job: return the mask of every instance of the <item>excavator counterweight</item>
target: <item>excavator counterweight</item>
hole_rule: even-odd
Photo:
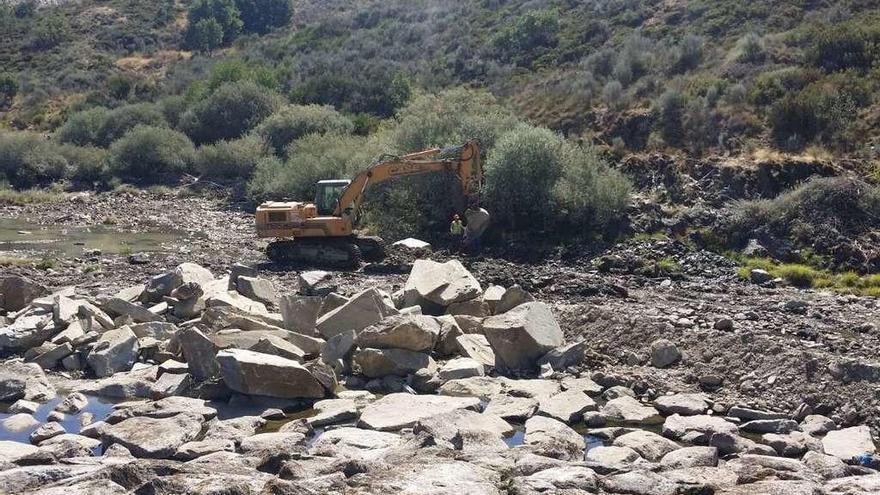
[[[373,261],[385,257],[381,238],[360,236],[355,229],[364,195],[370,187],[395,178],[434,173],[452,173],[457,177],[465,195],[474,195],[481,188],[482,174],[479,145],[472,141],[461,146],[444,149],[436,148],[400,156],[386,155],[350,180],[322,180],[317,183],[315,202],[266,202],[257,207],[255,219],[258,238],[276,238],[267,248],[267,256],[273,261],[312,264],[341,268],[355,268],[362,260]]]

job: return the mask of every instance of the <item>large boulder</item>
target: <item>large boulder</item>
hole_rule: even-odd
[[[666,418],[662,428],[662,434],[667,437],[674,439],[680,439],[686,437],[693,443],[700,444],[707,444],[714,433],[723,433],[734,435],[739,433],[738,426],[718,416],[699,415],[695,416],[683,416],[675,414]]]
[[[562,422],[551,418],[540,416],[534,416],[526,421],[525,428],[524,444],[530,447],[536,454],[567,461],[579,460],[583,458],[586,445],[582,436]]]
[[[429,260],[419,259],[414,262],[411,272],[404,288],[404,292],[415,292],[420,298],[435,304],[445,307],[455,303],[477,298],[482,294],[480,284],[460,262],[456,260],[440,263]]]
[[[87,358],[88,363],[98,377],[107,377],[117,372],[130,370],[137,358],[139,346],[137,337],[127,325],[117,329],[108,331],[101,335]]]
[[[136,323],[140,323],[158,321],[163,321],[162,316],[152,312],[146,307],[138,305],[117,297],[112,297],[103,304],[103,309],[112,315],[121,316],[128,316]]]
[[[115,443],[126,447],[135,457],[150,458],[169,458],[174,455],[178,448],[198,436],[202,428],[202,416],[183,413],[167,418],[156,418],[140,416],[126,419],[116,424],[106,426],[101,431],[101,438],[103,445],[108,446]]]
[[[380,321],[384,318],[398,312],[387,305],[379,291],[375,289],[368,289],[357,294],[341,306],[325,314],[318,319],[316,325],[318,332],[326,338],[331,338],[340,333],[350,330],[359,331]]]
[[[160,301],[162,297],[171,295],[173,290],[182,285],[192,283],[203,287],[209,283],[215,280],[213,274],[208,270],[194,263],[187,262],[180,265],[170,272],[154,277],[146,284],[142,297],[150,301]]]
[[[252,300],[258,301],[265,304],[270,304],[274,305],[278,303],[278,295],[273,283],[267,279],[257,277],[239,276],[236,282],[237,291],[242,295]]]
[[[434,317],[419,315],[396,315],[385,318],[379,322],[364,329],[359,332],[357,338],[358,345],[363,348],[396,348],[419,352],[430,352],[438,340],[440,333],[440,325]]]
[[[494,368],[496,363],[496,356],[490,344],[484,335],[476,334],[464,334],[456,337],[455,342],[458,352],[463,356],[475,360],[487,368]]]
[[[558,393],[547,399],[542,400],[539,407],[538,414],[550,417],[566,423],[573,424],[581,421],[585,412],[590,411],[595,411],[597,407],[595,402],[587,395],[581,391],[574,390]]]
[[[25,277],[19,276],[12,275],[0,277],[0,309],[4,309],[9,312],[15,312],[25,308],[32,301],[36,298],[46,294],[47,290],[42,286]]]
[[[436,364],[429,354],[400,349],[377,349],[368,348],[358,351],[354,356],[354,362],[365,376],[372,378],[377,378],[391,375],[406,376],[422,369],[436,370]]]
[[[219,376],[219,366],[215,358],[219,347],[199,330],[195,328],[186,328],[177,332],[175,336],[180,345],[181,350],[190,372],[194,379],[201,381]]]
[[[358,425],[365,428],[383,431],[396,431],[414,426],[420,420],[436,415],[462,409],[478,410],[480,406],[480,399],[473,397],[453,397],[429,395],[413,395],[405,393],[394,393],[385,396],[367,406],[362,412]]]
[[[644,405],[634,398],[627,395],[615,398],[609,401],[601,408],[601,412],[610,419],[626,423],[641,424],[655,424],[662,421],[662,417],[654,407]]]
[[[15,352],[29,349],[33,347],[38,346],[51,337],[57,329],[53,323],[51,317],[46,315],[24,315],[18,317],[15,321],[4,327],[0,328],[0,352]]]
[[[538,302],[530,302],[521,305],[503,314],[487,318],[483,323],[483,331],[496,356],[503,366],[508,369],[530,369],[535,367],[537,360],[553,349],[563,344],[563,336],[562,332],[548,305]]]
[[[476,431],[485,432],[500,441],[506,435],[513,433],[514,429],[511,425],[498,416],[462,409],[439,414],[422,419],[414,426],[413,430],[416,434],[423,432],[428,434],[437,440],[452,442],[463,432],[468,431],[472,432]]]
[[[617,437],[613,442],[613,446],[631,448],[644,458],[655,462],[659,461],[666,455],[680,448],[676,443],[661,436],[655,433],[643,430],[636,430]]]
[[[874,454],[876,448],[871,436],[870,427],[863,425],[828,432],[826,436],[822,439],[822,443],[825,453],[847,461],[853,457],[866,453]]]
[[[303,365],[295,361],[276,356],[240,349],[226,349],[218,353],[216,357],[220,367],[220,373],[229,388],[240,393],[285,398],[322,398],[326,394],[324,387]]]
[[[285,329],[302,333],[308,335],[314,335],[316,331],[316,325],[323,302],[323,298],[315,296],[289,295],[285,295],[280,298],[279,304]]]

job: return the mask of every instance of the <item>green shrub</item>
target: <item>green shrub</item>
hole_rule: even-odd
[[[105,122],[107,113],[107,109],[103,107],[97,107],[77,112],[70,115],[62,126],[55,132],[55,138],[60,142],[81,146],[92,145],[99,143],[99,134]]]
[[[176,128],[178,127],[182,114],[187,110],[187,103],[184,96],[179,95],[165,96],[156,103],[158,107],[165,119],[171,127]]]
[[[616,109],[623,108],[627,104],[623,86],[618,80],[609,80],[603,88],[602,95],[604,101],[609,108]]]
[[[18,92],[19,86],[17,79],[11,74],[7,73],[0,74],[0,106],[4,106],[13,100]]]
[[[501,225],[507,225],[515,228],[539,225],[548,219],[552,210],[553,189],[563,172],[563,139],[549,130],[522,124],[500,137],[485,164],[485,188],[484,198],[487,206]]]
[[[107,182],[109,179],[108,158],[109,154],[106,149],[92,146],[81,146],[65,145],[60,148],[60,152],[67,160],[70,166],[70,179],[84,183]]]
[[[315,195],[315,185],[318,180],[351,178],[357,170],[367,167],[378,153],[376,144],[361,136],[326,134],[311,134],[303,137],[298,141],[298,146],[292,148],[286,162],[276,158],[266,158],[259,161],[252,179],[248,185],[248,194],[254,200],[277,199],[286,198],[311,201]]]
[[[777,145],[783,148],[793,150],[799,149],[820,136],[827,142],[832,143],[843,134],[852,122],[852,116],[856,110],[856,104],[853,98],[849,95],[823,85],[816,85],[796,94],[787,96],[773,105],[768,116],[768,124],[771,129],[771,134]]]
[[[291,101],[303,104],[312,104],[331,105],[340,110],[350,113],[367,113],[382,117],[388,117],[392,115],[410,99],[412,88],[409,78],[398,68],[384,64],[365,64],[361,62],[345,63],[342,67],[326,66],[316,69],[315,74],[307,76],[302,82],[294,87],[291,93]]]
[[[459,88],[444,91],[438,94],[419,94],[408,104],[398,112],[390,139],[395,150],[402,152],[407,152],[431,148],[458,145],[468,140],[474,139],[478,141],[485,152],[493,147],[498,137],[516,124],[518,120],[488,92]]]
[[[194,148],[191,141],[183,134],[167,128],[139,125],[115,142],[110,149],[110,169],[113,174],[122,178],[147,183],[161,182],[171,176],[176,176],[188,170],[194,154]]]
[[[37,10],[37,2],[34,0],[25,0],[20,2],[14,7],[13,11],[16,18],[23,19],[29,17],[33,17]]]
[[[623,216],[629,202],[632,186],[626,177],[617,170],[610,169],[606,161],[599,156],[594,148],[586,145],[578,146],[569,144],[565,146],[562,175],[555,187],[554,194],[558,205],[562,208],[564,221],[582,229],[602,229]]]
[[[286,25],[290,22],[293,14],[293,6],[290,0],[236,0],[243,26],[244,32],[259,33],[265,33],[274,28]]]
[[[209,53],[222,46],[224,35],[223,28],[215,18],[206,18],[198,20],[193,27],[189,30],[188,34],[190,46],[202,52]]]
[[[283,107],[263,121],[255,130],[272,148],[276,154],[282,155],[286,147],[295,140],[308,134],[319,133],[351,134],[354,129],[354,125],[350,119],[344,116],[331,107],[316,105],[289,105]]]
[[[100,146],[107,147],[138,125],[143,125],[157,127],[167,127],[168,125],[160,109],[153,103],[139,103],[137,104],[126,105],[107,111],[103,118],[102,124],[98,131],[95,143]]]
[[[255,127],[280,107],[282,102],[281,98],[275,93],[250,81],[239,81],[223,85],[205,99],[197,103],[181,117],[180,128],[195,142],[200,144],[213,142],[223,139],[234,139],[240,137]]]
[[[34,26],[31,33],[31,46],[36,49],[41,50],[52,49],[68,39],[70,35],[70,29],[66,18],[60,14],[53,14],[39,17]]]
[[[702,62],[705,40],[699,36],[687,35],[681,41],[673,50],[673,54],[672,63],[670,68],[673,73],[684,73],[697,67]]]
[[[253,137],[247,137],[229,141],[223,140],[199,147],[196,151],[194,162],[194,170],[203,177],[212,178],[235,179],[245,180],[249,179],[258,163],[267,153],[266,146],[260,139]]]
[[[806,52],[806,56],[809,63],[828,72],[833,72],[851,68],[866,69],[871,66],[875,58],[872,52],[872,44],[877,42],[877,32],[868,32],[860,24],[851,23],[840,23],[818,27],[809,35],[812,43]]]
[[[756,64],[761,63],[766,59],[766,51],[763,40],[760,35],[754,32],[749,32],[741,37],[737,42],[735,49],[735,57],[738,62],[745,63],[752,63]]]
[[[242,81],[252,81],[268,89],[276,91],[280,89],[280,84],[276,72],[262,64],[254,62],[237,59],[221,61],[212,66],[206,82],[206,94],[212,93],[224,84]]]
[[[199,38],[200,34],[199,22],[205,20],[214,20],[222,30],[222,43],[229,43],[239,36],[242,29],[242,22],[238,8],[234,0],[197,0],[189,7],[188,16],[188,28],[185,34],[186,41],[189,46],[195,48],[205,41]],[[205,29],[208,24],[202,23],[200,28]]]
[[[756,231],[768,232],[779,238],[792,240],[802,246],[812,246],[822,239],[834,240],[841,236],[856,237],[870,230],[880,216],[880,188],[851,177],[813,178],[802,185],[771,200],[757,200],[740,202],[735,205],[728,229],[735,238],[744,239]]]
[[[657,116],[656,120],[656,124],[660,134],[666,143],[672,146],[680,146],[684,141],[684,130],[682,125],[686,101],[681,92],[673,89],[669,89],[662,94],[655,104],[654,112]]]
[[[493,44],[502,59],[513,61],[519,64],[530,65],[534,55],[538,49],[548,47],[556,44],[559,27],[559,20],[558,13],[554,10],[542,10],[540,11],[531,11],[517,18],[507,27],[499,31],[493,39]]]
[[[58,145],[42,136],[37,134],[25,132],[0,133],[0,174],[5,175],[5,180],[14,187],[20,189],[49,184],[67,177],[69,170],[68,162],[61,153]]]
[[[753,103],[760,106],[769,105],[787,95],[800,91],[821,76],[814,70],[808,70],[798,67],[789,67],[759,74],[756,78],[750,93],[750,98]]]

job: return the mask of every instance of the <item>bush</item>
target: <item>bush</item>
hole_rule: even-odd
[[[683,118],[686,101],[683,95],[678,91],[673,89],[669,89],[662,94],[655,104],[654,112],[657,114],[656,124],[661,135],[665,142],[672,146],[678,146],[682,144],[684,140]]]
[[[311,105],[289,105],[284,107],[264,120],[255,130],[271,147],[277,155],[282,155],[289,144],[295,140],[308,134],[319,133],[351,134],[355,128],[352,121],[329,106]]]
[[[234,179],[246,180],[250,178],[259,161],[267,155],[266,145],[259,139],[254,137],[246,137],[241,139],[229,141],[219,141],[215,143],[199,147],[196,151],[194,162],[194,170],[203,177],[211,178]]]
[[[556,45],[556,38],[559,27],[558,13],[554,10],[544,10],[542,11],[531,11],[515,19],[512,24],[498,33],[493,40],[493,44],[502,59],[509,60],[524,65],[531,65],[537,49]]]
[[[766,52],[763,40],[756,32],[749,32],[740,38],[736,45],[736,61],[743,63],[762,63],[766,57]]]
[[[224,84],[241,81],[252,81],[268,89],[277,91],[281,88],[276,72],[262,64],[238,59],[224,60],[217,63],[212,67],[207,79],[206,91],[206,95],[215,91]]]
[[[31,34],[31,46],[36,49],[45,50],[53,48],[69,38],[69,26],[65,17],[60,14],[53,14],[41,17],[36,21]]]
[[[70,179],[76,181],[85,183],[106,182],[109,180],[109,171],[107,162],[109,154],[106,149],[90,146],[81,146],[65,145],[60,148],[60,152],[67,160],[70,166]]]
[[[259,33],[265,33],[274,28],[286,25],[291,21],[293,13],[293,7],[290,0],[236,0],[243,26],[244,32]]]
[[[815,70],[807,70],[797,67],[790,67],[773,71],[761,73],[756,79],[752,89],[750,97],[753,103],[760,106],[769,105],[787,95],[801,90],[817,79],[819,75]]]
[[[625,96],[622,83],[616,80],[612,80],[607,82],[603,88],[602,95],[604,102],[609,108],[618,109],[623,108],[626,104]]]
[[[768,119],[768,123],[771,129],[771,135],[778,146],[791,150],[796,150],[821,136],[826,142],[833,143],[845,133],[851,122],[856,109],[856,104],[852,97],[824,86],[813,86],[797,94],[787,96],[772,106]]]
[[[190,7],[188,13],[188,28],[185,34],[187,44],[191,47],[198,48],[205,40],[199,37],[203,34],[198,31],[208,28],[207,23],[202,23],[200,28],[200,22],[214,20],[223,32],[221,42],[225,44],[231,42],[238,37],[242,29],[242,23],[239,10],[234,0],[196,0]]]
[[[771,200],[744,201],[736,204],[731,222],[731,230],[736,237],[747,236],[759,229],[787,239],[793,239],[805,245],[812,245],[822,238],[829,238],[836,243],[839,236],[856,237],[875,227],[880,214],[880,187],[870,185],[858,179],[846,177],[813,178],[802,185]]]
[[[90,109],[78,112],[70,115],[62,126],[56,131],[55,137],[62,143],[66,143],[79,146],[94,145],[100,143],[99,135],[106,121],[108,110],[103,107],[96,107]]]
[[[367,64],[360,62],[355,65],[347,63],[340,67],[327,66],[316,70],[315,74],[307,76],[304,81],[294,87],[291,96],[293,101],[303,104],[314,104],[331,105],[338,109],[351,113],[367,113],[382,117],[390,117],[409,100],[412,90],[410,81],[398,68],[384,64]]]
[[[60,152],[58,145],[37,134],[25,132],[16,132],[12,133],[0,133],[0,172],[5,176],[5,180],[18,189],[44,185],[66,178],[68,174],[68,162]]]
[[[522,124],[500,137],[485,164],[485,191],[484,198],[488,207],[500,224],[515,228],[530,225],[539,225],[548,218],[552,209],[553,189],[563,172],[563,138],[546,129]]]
[[[4,106],[13,100],[17,93],[19,88],[18,80],[11,74],[5,73],[0,75],[0,106]]]
[[[107,147],[138,125],[142,125],[167,128],[168,124],[159,108],[153,103],[139,103],[137,104],[126,105],[107,111],[97,135],[96,145]]]
[[[195,142],[200,144],[213,142],[223,139],[234,139],[240,137],[255,127],[280,107],[282,102],[281,98],[275,93],[250,81],[240,81],[223,85],[205,99],[197,103],[181,117],[180,128]]]
[[[477,140],[485,152],[493,147],[498,137],[512,127],[518,122],[511,112],[499,104],[493,95],[487,92],[458,88],[444,91],[438,94],[421,94],[416,97],[405,107],[398,112],[390,139],[394,149],[401,152],[408,152],[436,147],[459,145],[471,139]]]
[[[189,33],[189,38],[190,46],[202,52],[209,53],[222,46],[224,37],[223,28],[215,18],[206,18],[198,21],[191,29]]]
[[[683,73],[695,68],[701,63],[703,56],[703,52],[705,40],[698,36],[688,35],[677,45],[673,51],[673,57],[671,69],[674,73]]]
[[[601,230],[622,217],[629,202],[632,187],[628,180],[619,172],[609,168],[607,163],[599,156],[594,148],[590,146],[567,145],[564,152],[562,176],[556,186],[554,192],[557,203],[564,211],[563,220],[581,229],[593,228]]]
[[[862,26],[852,23],[840,23],[816,28],[810,37],[812,43],[806,52],[806,56],[809,63],[828,72],[834,72],[850,68],[863,69],[871,68],[875,55],[871,52],[871,45],[877,41],[877,33],[868,33]]]
[[[286,198],[311,201],[315,195],[315,185],[318,180],[351,178],[356,171],[369,165],[378,153],[375,144],[371,145],[367,138],[359,136],[327,134],[310,134],[301,138],[298,146],[290,150],[290,154],[286,162],[274,157],[262,159],[257,165],[253,178],[248,185],[248,194],[253,200],[278,199]]]
[[[139,125],[113,144],[110,149],[110,171],[117,176],[146,183],[155,183],[162,182],[170,176],[176,176],[188,170],[194,154],[193,144],[185,135],[167,128]]]

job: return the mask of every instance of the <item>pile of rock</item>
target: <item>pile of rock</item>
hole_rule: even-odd
[[[136,369],[155,379],[150,386],[130,384],[130,376],[119,376],[96,385],[105,394],[127,383],[126,395],[161,397],[184,394],[212,397],[226,389],[233,392],[290,399],[318,399],[334,393],[341,378],[374,390],[399,391],[409,388],[424,392],[436,390],[444,381],[483,375],[494,369],[504,372],[533,371],[540,365],[558,370],[577,363],[583,356],[583,346],[563,347],[563,335],[549,307],[517,286],[506,289],[494,285],[483,291],[478,281],[457,260],[444,263],[417,259],[404,288],[392,296],[372,287],[348,298],[336,293],[328,272],[302,272],[295,294],[280,295],[271,281],[258,277],[255,269],[236,264],[229,275],[218,279],[204,267],[189,262],[114,295],[92,299],[78,297],[72,287],[39,298],[40,290],[32,290],[28,301],[13,301],[19,309],[9,315],[9,323],[0,329],[0,354],[18,354],[45,369],[79,370],[101,378]]]

